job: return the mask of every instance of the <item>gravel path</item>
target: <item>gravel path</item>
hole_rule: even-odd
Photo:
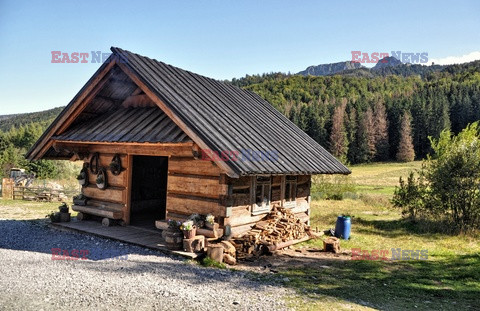
[[[65,232],[50,228],[44,222],[26,221],[0,220],[0,310],[62,310],[67,309],[90,310],[178,310],[186,309],[197,310],[278,310],[286,309],[283,297],[293,295],[292,291],[281,287],[258,282],[247,276],[246,272],[206,268],[136,246],[72,232]],[[59,248],[63,250],[88,250],[87,260],[52,260],[52,248]]]

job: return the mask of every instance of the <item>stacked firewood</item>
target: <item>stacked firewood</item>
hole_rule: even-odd
[[[261,255],[270,251],[286,247],[287,242],[293,240],[300,240],[313,235],[309,227],[297,217],[288,209],[280,208],[276,208],[269,213],[264,220],[255,224],[255,226],[249,231],[232,241],[237,251],[237,259],[243,259]]]

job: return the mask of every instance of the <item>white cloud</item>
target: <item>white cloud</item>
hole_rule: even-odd
[[[435,64],[442,65],[457,64],[469,62],[477,60],[480,60],[480,51],[476,51],[465,55],[459,56],[450,56],[442,58],[434,59],[429,59],[429,63],[434,62]]]

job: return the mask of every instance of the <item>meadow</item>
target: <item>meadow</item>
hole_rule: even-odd
[[[477,235],[450,235],[439,233],[434,224],[421,222],[413,223],[402,218],[401,212],[391,206],[390,201],[400,176],[406,177],[410,171],[421,167],[421,162],[409,163],[377,163],[350,167],[353,173],[344,180],[348,185],[349,195],[342,200],[316,199],[312,201],[311,225],[322,230],[334,228],[337,216],[343,214],[352,216],[352,234],[349,240],[341,240],[341,248],[345,253],[342,258],[323,258],[306,261],[304,267],[294,267],[280,271],[279,275],[273,277],[281,280],[288,279],[283,285],[295,288],[299,296],[291,301],[292,305],[299,309],[308,310],[343,309],[347,310],[368,309],[398,310],[413,309],[467,310],[480,309],[480,246]],[[428,250],[428,260],[391,260],[392,248],[406,250]],[[388,260],[351,260],[351,251],[355,248],[369,251],[376,250],[388,250]],[[296,247],[323,248],[322,240],[311,240]],[[314,183],[312,190],[318,189]],[[322,196],[312,192],[312,196]]]

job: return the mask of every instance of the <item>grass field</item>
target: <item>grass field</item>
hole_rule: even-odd
[[[463,310],[480,309],[480,245],[476,236],[454,236],[436,233],[426,233],[424,224],[416,224],[403,220],[399,211],[392,208],[389,201],[400,176],[406,176],[410,170],[421,167],[420,161],[406,164],[393,163],[353,166],[351,179],[360,195],[356,200],[348,199],[339,201],[331,200],[316,200],[312,202],[312,226],[324,230],[335,226],[336,217],[341,214],[352,215],[352,235],[350,240],[341,242],[342,250],[351,251],[352,247],[364,250],[388,250],[390,259],[392,248],[400,248],[404,250],[428,250],[428,260],[387,261],[321,259],[314,264],[306,265],[300,269],[294,268],[280,272],[280,279],[289,279],[284,284],[295,288],[302,300],[294,299],[291,303],[300,309],[311,310],[340,309],[352,310],[368,308],[392,310],[418,309]],[[311,248],[323,248],[322,240],[312,240],[302,245]]]
[[[30,201],[14,200],[10,200],[0,199],[0,219],[32,220],[37,219],[43,219],[48,214],[53,211],[58,213],[58,207],[62,204],[59,202],[40,202]],[[71,215],[76,216],[76,213]]]

